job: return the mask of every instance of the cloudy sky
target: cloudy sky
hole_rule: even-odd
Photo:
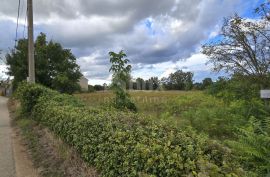
[[[70,48],[78,59],[77,61],[81,68],[82,73],[89,79],[89,83],[94,84],[101,84],[110,81],[109,64],[108,52],[124,50],[127,54],[132,64],[133,68],[132,77],[141,77],[146,79],[152,76],[165,77],[172,72],[181,69],[194,72],[194,81],[200,81],[206,77],[218,78],[218,74],[212,73],[210,65],[205,65],[207,58],[200,53],[200,45],[217,36],[224,17],[228,17],[236,13],[249,18],[253,18],[252,11],[265,0],[34,0],[34,14],[35,36],[41,32],[46,33],[49,39],[59,42],[66,48]],[[1,0],[0,11],[0,50],[2,50],[2,56],[14,46],[18,0]],[[19,38],[26,37],[25,24],[26,0],[21,0],[21,8],[18,34]],[[4,76],[1,72],[6,67],[0,63],[0,78]]]

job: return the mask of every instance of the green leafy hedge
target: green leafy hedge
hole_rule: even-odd
[[[33,116],[31,117],[48,128],[63,139],[67,143],[76,149],[85,161],[94,166],[100,171],[102,176],[214,176],[244,176],[245,174],[231,154],[230,149],[227,148],[214,141],[211,141],[205,137],[190,130],[183,131],[164,124],[158,124],[147,118],[139,116],[138,114],[90,109],[86,107],[72,96],[60,94],[38,85],[31,85],[23,83],[18,89],[17,96],[24,111]]]
[[[27,84],[26,82],[22,82],[16,90],[15,95],[15,97],[19,98],[20,102],[21,102],[22,112],[23,113],[29,114],[34,109],[32,108],[36,105],[39,98],[46,95],[48,97],[53,97],[53,96],[58,94],[57,92],[44,87],[40,85],[34,84]]]

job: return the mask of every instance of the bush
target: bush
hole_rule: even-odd
[[[37,103],[38,99],[42,96],[52,97],[53,95],[57,95],[57,92],[42,86],[37,84],[30,84],[25,82],[21,82],[23,83],[20,83],[16,91],[14,96],[20,101],[22,109],[22,113],[26,114],[30,114],[32,112],[33,108]]]
[[[228,141],[227,143],[231,146],[235,153],[239,155],[241,157],[240,159],[242,163],[247,169],[251,169],[261,176],[266,176],[270,174],[270,117],[267,117],[262,120],[259,120],[254,117],[251,117],[248,126],[241,128],[238,129],[237,141]]]
[[[242,76],[234,76],[230,79],[220,77],[215,83],[208,87],[208,88],[207,92],[210,94],[223,99],[228,102],[235,100],[246,100],[248,101],[254,98],[259,98],[260,85],[257,84],[253,82],[250,78]]]
[[[235,131],[237,127],[241,127],[247,125],[249,117],[254,116],[262,120],[265,117],[270,116],[270,111],[265,109],[263,101],[259,99],[251,99],[250,101],[244,100],[235,100],[228,102],[200,92],[196,93],[191,95],[185,95],[177,97],[170,99],[165,103],[161,104],[163,111],[161,114],[161,117],[168,120],[178,121],[181,128],[185,127],[190,126],[199,132],[205,133],[212,138],[220,139],[229,138],[235,138]]]
[[[243,172],[231,154],[229,149],[214,141],[210,141],[207,137],[197,134],[193,131],[189,130],[183,131],[166,124],[158,124],[149,119],[130,112],[122,112],[106,111],[95,109],[88,109],[73,97],[66,95],[61,95],[40,86],[24,84],[18,91],[22,91],[17,95],[21,95],[27,90],[30,96],[35,95],[35,98],[23,96],[19,97],[23,107],[27,107],[28,111],[32,112],[32,117],[43,125],[50,128],[53,132],[59,136],[68,144],[74,147],[81,155],[83,159],[93,165],[99,170],[103,176],[145,176],[149,175],[158,176],[235,176],[244,176]]]
[[[15,93],[15,98],[19,100],[21,104],[22,109],[22,113],[30,115],[32,112],[34,107],[37,103],[39,99],[49,100],[56,103],[56,101],[58,106],[69,105],[81,107],[85,105],[81,102],[81,101],[70,95],[64,94],[59,94],[59,92],[55,91],[38,84],[30,84],[25,82],[21,82]]]

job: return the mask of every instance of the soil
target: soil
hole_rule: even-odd
[[[29,153],[26,146],[22,139],[20,134],[20,130],[16,127],[14,127],[12,131],[13,150],[14,157],[15,163],[16,177],[39,177],[38,170],[35,168],[34,167],[33,163],[30,157],[29,158]]]

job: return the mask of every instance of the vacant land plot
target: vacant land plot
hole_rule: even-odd
[[[149,117],[158,121],[166,122],[175,126],[178,128],[186,128],[191,127],[196,130],[207,134],[211,137],[219,139],[222,138],[226,139],[233,136],[233,132],[234,128],[245,124],[249,115],[243,108],[243,102],[239,101],[237,102],[227,103],[222,100],[199,91],[157,91],[153,92],[143,91],[131,91],[130,94],[139,110],[139,114]],[[78,97],[91,107],[100,108],[100,107],[107,108],[109,102],[112,101],[113,93],[109,92],[98,92],[94,93],[77,94],[76,97]]]
[[[167,111],[165,110],[165,106],[175,99],[181,99],[181,97],[187,97],[185,96],[194,97],[198,97],[203,94],[202,92],[198,91],[130,91],[131,98],[133,99],[137,107],[138,107],[139,113],[145,113],[159,117],[162,112]],[[112,92],[108,91],[104,92],[86,93],[80,94],[76,94],[76,98],[77,97],[84,101],[88,105],[92,107],[100,107],[105,105],[112,101],[113,97],[114,96]]]

